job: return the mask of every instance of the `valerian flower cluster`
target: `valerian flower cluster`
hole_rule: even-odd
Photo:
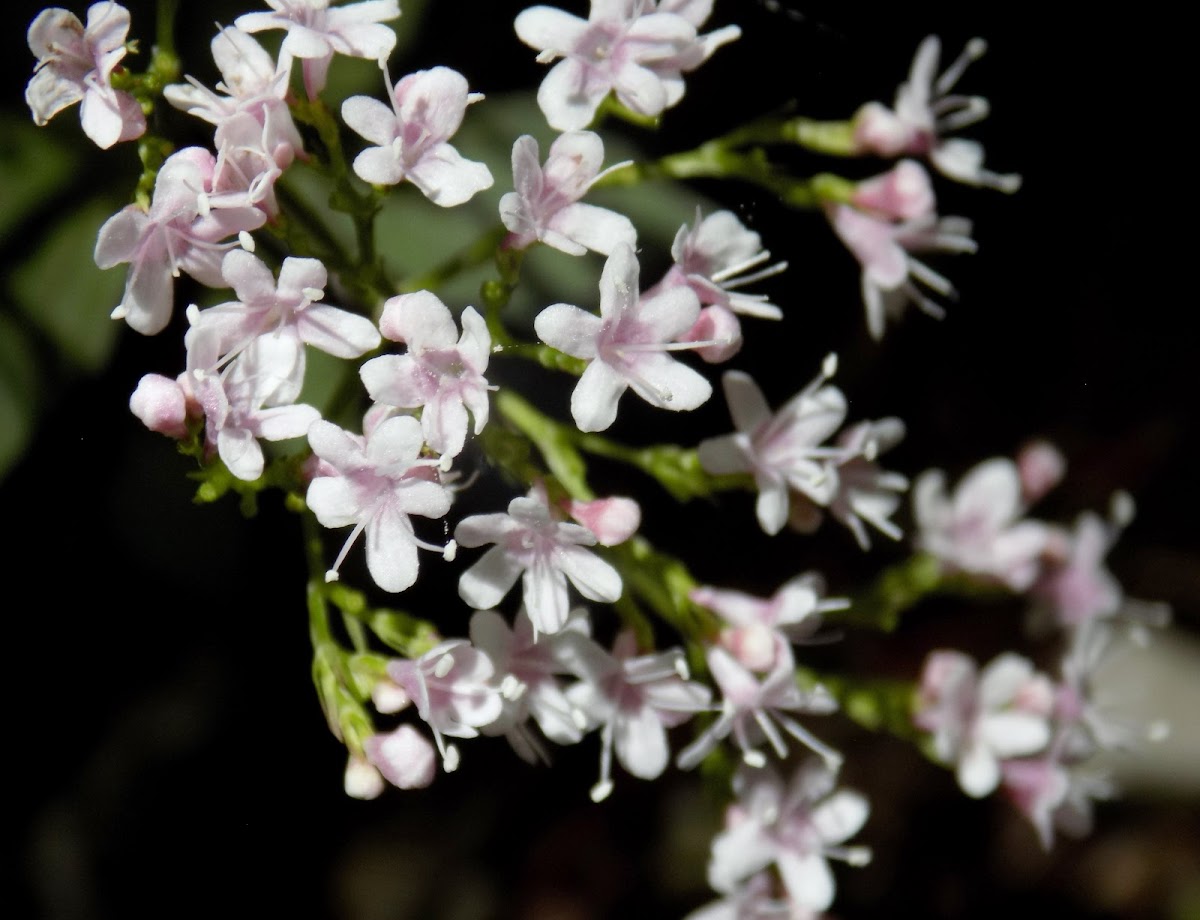
[[[27,34],[37,65],[25,95],[38,125],[78,100],[85,134],[102,149],[156,130],[155,106],[166,103],[212,126],[212,142],[148,159],[137,198],[101,226],[94,256],[100,268],[126,267],[125,292],[111,314],[145,336],[180,329],[187,358],[176,377],[148,372],[130,398],[130,410],[150,429],[177,440],[210,492],[282,489],[309,530],[308,615],[316,688],[333,734],[347,747],[346,793],[362,798],[423,786],[458,768],[471,738],[502,735],[522,759],[551,763],[553,745],[595,744],[599,769],[582,787],[599,803],[631,776],[644,781],[707,761],[731,784],[726,824],[714,837],[707,878],[720,898],[693,918],[814,917],[835,902],[834,861],[866,863],[870,793],[840,788],[840,769],[855,751],[835,749],[817,728],[868,675],[821,676],[806,666],[804,648],[829,622],[872,623],[871,592],[786,567],[770,574],[771,596],[708,581],[645,535],[640,501],[592,484],[585,456],[629,463],[677,497],[705,496],[737,523],[738,503],[724,492],[753,491],[756,524],[766,535],[815,534],[830,517],[850,553],[902,547],[910,478],[881,459],[907,432],[900,418],[855,419],[832,351],[819,367],[801,368],[792,393],[772,393],[736,362],[744,341],[787,321],[792,299],[766,282],[788,269],[732,211],[698,206],[661,254],[666,273],[647,278],[652,246],[626,213],[586,200],[596,186],[702,175],[746,180],[745,157],[816,212],[860,264],[868,333],[877,341],[910,303],[937,317],[953,287],[924,254],[975,251],[968,220],[940,215],[926,161],[947,179],[1014,192],[1020,180],[984,169],[980,144],[949,135],[988,114],[983,98],[950,93],[984,43],[977,39],[939,76],[937,37],[925,39],[892,107],[869,101],[843,124],[843,156],[893,159],[883,173],[808,185],[770,157],[779,144],[805,142],[783,119],[650,162],[606,163],[605,117],[654,128],[686,101],[687,77],[741,35],[704,0],[591,0],[586,16],[538,5],[515,17],[513,49],[549,66],[535,101],[554,137],[545,150],[530,133],[511,140],[511,186],[455,135],[488,101],[459,71],[439,65],[393,78],[397,0],[270,0],[218,31],[210,46],[221,83],[163,77],[157,51],[144,75],[127,70],[129,13],[114,2],[91,5],[85,26],[67,9],[45,9]],[[1039,442],[1017,458],[985,460],[950,489],[942,471],[922,472],[911,484],[911,557],[880,578],[911,606],[923,592],[988,589],[1028,598],[1031,624],[1066,649],[1053,674],[1012,650],[981,666],[966,652],[937,648],[902,690],[901,720],[882,726],[919,741],[972,798],[1005,791],[1049,846],[1056,828],[1080,829],[1113,786],[1088,768],[1095,751],[1138,741],[1139,732],[1102,709],[1093,692],[1098,665],[1115,630],[1162,622],[1164,609],[1128,599],[1103,560],[1131,515],[1129,498],[1118,497],[1108,518],[1086,511],[1071,528],[1026,516],[1066,471],[1063,457]],[[460,207],[497,185],[503,192],[485,250],[496,271],[475,304],[446,303],[445,285],[468,259],[453,251],[421,287],[389,276],[373,249],[378,203],[408,186],[440,208]],[[595,295],[582,304],[546,299],[526,327],[505,311],[533,247],[599,270]],[[726,406],[733,430],[711,430],[690,445],[625,445],[607,437],[630,402],[686,414],[715,396]],[[333,186],[332,205],[355,224],[359,251],[325,251],[297,233],[288,177],[304,163]],[[373,603],[416,584],[426,559],[457,568],[457,593],[435,623]],[[339,54],[378,63],[377,93],[330,102],[323,95]],[[338,361],[337,398],[306,404],[314,350]],[[491,511],[456,511],[481,478],[498,477],[509,496]],[[550,373],[536,395],[514,384],[519,363]],[[371,583],[358,589],[342,580],[360,552]],[[212,291],[182,303],[182,274]],[[253,36],[282,29],[276,58]]]

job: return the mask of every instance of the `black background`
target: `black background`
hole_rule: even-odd
[[[179,342],[124,333],[113,365],[97,379],[62,373],[49,381],[37,441],[0,487],[0,520],[4,521],[10,767],[5,821],[19,855],[8,862],[11,917],[678,917],[707,900],[702,867],[718,811],[695,778],[674,773],[652,785],[621,776],[613,800],[598,808],[586,799],[595,771],[595,739],[560,754],[553,770],[527,768],[497,740],[464,745],[464,767],[427,790],[357,803],[341,793],[342,748],[328,734],[311,688],[298,524],[272,499],[248,522],[231,503],[193,507],[185,460],[125,411],[129,392],[147,370],[175,373]],[[888,464],[909,474],[937,465],[955,473],[1039,434],[1065,449],[1071,472],[1044,512],[1064,522],[1124,487],[1136,496],[1140,514],[1110,561],[1131,595],[1171,601],[1182,629],[1197,627],[1195,427],[1194,163],[1184,130],[1193,117],[1179,29],[1152,6],[1084,17],[1043,5],[718,2],[713,25],[737,21],[745,34],[689,80],[688,95],[648,147],[666,153],[788,104],[816,117],[844,117],[869,98],[889,102],[922,36],[938,31],[948,58],[977,33],[992,45],[961,85],[992,100],[992,118],[966,133],[986,143],[990,168],[1023,173],[1026,185],[1015,197],[938,182],[941,210],[975,219],[979,254],[937,262],[961,292],[941,324],[913,312],[877,346],[866,337],[855,264],[816,216],[791,213],[752,188],[698,185],[737,211],[792,268],[765,288],[788,314],[779,332],[753,327],[735,365],[752,371],[776,405],[809,378],[827,351],[839,351],[853,419],[901,415],[910,434]],[[950,777],[895,740],[866,737],[834,718],[827,735],[849,752],[845,780],[869,795],[875,811],[863,837],[878,853],[872,868],[839,874],[838,916],[999,916],[1043,907],[1073,916],[1160,916],[1200,883],[1196,800],[1144,796],[1100,807],[1097,834],[1047,855],[1003,801],[967,802]],[[748,497],[723,508],[647,503],[647,533],[716,581],[767,591],[790,573],[814,566],[827,572],[835,594],[898,554],[888,546],[862,558],[847,535],[828,524],[817,538],[765,538],[754,527]],[[510,30],[519,3],[434,0],[420,45],[393,72],[446,63],[486,93],[536,85],[543,70]],[[934,643],[969,640],[951,611],[933,608],[891,644],[853,635],[837,655],[858,668],[911,677]],[[718,398],[686,422],[633,408],[617,433],[630,440],[695,439],[729,427]],[[453,631],[466,629],[449,581],[430,579],[402,602]],[[183,4],[184,54],[205,55],[212,21],[230,22],[241,10],[227,3]],[[21,3],[6,40],[13,111],[32,62],[20,37],[36,6]],[[95,182],[129,182],[128,152],[99,155]],[[981,631],[983,645],[1016,632],[1014,612],[1002,609]],[[150,13],[134,4],[134,32],[149,37]],[[64,113],[51,130],[79,132],[74,113]],[[873,163],[849,163],[848,175],[869,175]],[[828,167],[797,155],[797,171]]]

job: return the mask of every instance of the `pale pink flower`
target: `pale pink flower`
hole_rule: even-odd
[[[891,221],[902,221],[920,219],[936,213],[936,198],[927,172],[920,164],[912,160],[902,160],[887,172],[857,183],[849,202],[860,210]]]
[[[730,434],[708,439],[699,444],[699,458],[703,467],[712,474],[752,473],[759,493],[756,505],[757,518],[764,532],[774,536],[788,520],[789,490],[796,490],[824,507],[838,491],[838,472],[828,461],[844,455],[844,449],[820,446],[841,425],[846,413],[846,399],[838,388],[824,385],[836,368],[834,356],[828,356],[820,375],[778,410],[773,413],[760,389],[749,375],[739,371],[727,371],[721,379],[736,431]]]
[[[703,308],[694,326],[679,338],[685,342],[719,342],[696,349],[703,359],[715,363],[727,360],[740,349],[743,342],[738,314],[770,319],[780,319],[783,311],[764,296],[741,293],[739,288],[786,270],[787,262],[781,262],[762,268],[757,268],[770,259],[770,253],[762,248],[760,235],[746,228],[731,211],[717,211],[705,218],[698,207],[694,225],[683,225],[676,234],[671,251],[674,263],[662,280],[644,296],[649,296],[671,287],[685,285],[695,292]]]
[[[385,781],[379,770],[363,754],[349,754],[344,774],[344,790],[348,796],[362,800],[372,800],[381,795],[385,787]]]
[[[587,599],[610,603],[620,598],[623,582],[615,569],[586,548],[596,544],[596,537],[585,527],[560,520],[536,493],[511,500],[507,512],[471,516],[457,524],[454,539],[464,548],[496,544],[460,577],[459,594],[466,603],[479,610],[495,607],[521,577],[524,604],[537,633],[557,633],[566,625],[569,612],[567,580]]]
[[[171,105],[220,128],[237,115],[248,114],[263,128],[262,148],[280,168],[285,168],[304,147],[286,102],[289,76],[287,68],[278,65],[268,52],[247,33],[235,27],[220,29],[211,44],[212,55],[222,77],[214,92],[189,76],[185,77],[188,83],[166,86],[164,96]]]
[[[378,346],[381,340],[379,332],[369,319],[323,303],[327,274],[324,264],[315,259],[292,257],[285,258],[277,280],[269,268],[257,256],[236,248],[226,255],[222,264],[222,277],[239,298],[203,310],[190,312],[191,324],[189,338],[212,335],[216,340],[215,348],[222,355],[235,354],[258,337],[266,335],[289,338],[340,358],[355,358]]]
[[[297,348],[291,341],[260,337],[222,370],[217,369],[218,354],[213,341],[196,343],[188,351],[188,369],[181,378],[181,385],[187,393],[189,402],[199,407],[205,417],[205,442],[210,453],[216,453],[235,477],[251,482],[263,474],[265,459],[258,439],[274,441],[303,437],[311,425],[321,417],[318,410],[306,404],[292,405],[300,389],[294,383]]]
[[[143,422],[147,428],[175,439],[181,439],[187,435],[187,395],[177,381],[157,374],[147,374],[141,378],[129,402],[131,412]]]
[[[481,94],[468,92],[466,79],[458,72],[446,67],[436,67],[407,75],[389,90],[390,106],[368,96],[353,96],[342,103],[342,116],[349,127],[374,145],[359,153],[353,163],[354,171],[363,181],[379,185],[394,185],[406,179],[414,185],[433,203],[445,207],[459,205],[493,184],[492,174],[484,163],[464,159],[448,141],[460,127],[467,105],[483,99]]]
[[[1016,462],[1021,483],[1023,500],[1028,506],[1038,501],[1063,479],[1066,469],[1066,460],[1062,453],[1052,444],[1046,441],[1037,440],[1024,445],[1017,454]]]
[[[287,33],[281,47],[281,62],[289,68],[292,58],[301,58],[305,87],[310,98],[315,98],[325,86],[328,68],[335,53],[384,63],[395,47],[396,31],[382,23],[398,18],[401,12],[397,0],[371,0],[330,7],[330,0],[265,0],[274,12],[254,12],[241,15],[234,22],[238,28],[250,33],[283,28]]]
[[[779,758],[786,757],[788,750],[783,734],[785,732],[820,756],[831,769],[836,769],[843,759],[840,754],[820,741],[787,713],[829,714],[837,709],[836,701],[823,686],[817,685],[807,691],[797,685],[794,659],[789,642],[778,630],[772,630],[770,636],[775,645],[774,652],[758,656],[770,666],[764,675],[743,664],[727,649],[718,645],[711,646],[706,654],[709,669],[723,695],[719,716],[677,757],[677,764],[682,770],[694,767],[723,739],[732,734],[747,763],[760,766],[767,760],[759,749],[759,742],[765,739]]]
[[[762,598],[737,591],[706,586],[694,588],[689,596],[693,602],[718,614],[727,624],[721,631],[719,641],[745,668],[761,672],[769,671],[775,664],[777,650],[780,646],[776,636],[782,636],[786,642],[799,642],[812,636],[820,624],[822,613],[845,608],[849,603],[844,599],[823,599],[823,580],[816,573],[808,573],[791,578],[769,598]]]
[[[977,142],[959,138],[945,138],[946,134],[982,120],[990,112],[987,100],[982,97],[955,95],[950,92],[969,64],[986,53],[986,43],[978,37],[969,41],[958,59],[941,75],[937,76],[940,53],[940,40],[932,35],[923,40],[914,59],[908,80],[898,88],[893,110],[875,102],[866,104],[854,117],[855,140],[859,150],[886,156],[908,154],[926,157],[943,175],[973,185],[989,186],[1007,192],[1015,192],[1021,184],[1020,175],[998,174],[983,168],[984,148]]]
[[[255,230],[265,222],[266,214],[247,200],[214,200],[212,184],[218,160],[204,148],[192,147],[175,152],[159,170],[149,212],[131,204],[112,217],[99,230],[94,257],[100,269],[128,262],[129,267],[123,299],[113,313],[113,318],[126,320],[133,329],[148,335],[159,333],[170,320],[173,298],[173,280],[182,270],[209,287],[225,287],[221,266],[224,254],[237,244],[222,241],[243,231]]]
[[[626,541],[636,533],[641,524],[641,509],[635,500],[625,497],[614,496],[588,501],[569,500],[565,505],[569,515],[592,532],[601,546],[615,546]]]
[[[387,664],[387,675],[415,703],[419,716],[431,727],[446,772],[454,772],[460,757],[456,747],[445,743],[444,736],[459,738],[477,737],[480,729],[491,724],[502,714],[502,702],[498,691],[493,685],[494,667],[488,655],[463,638],[442,642],[415,660],[395,659]]]
[[[1102,772],[1066,766],[1054,755],[1007,761],[1002,765],[1002,791],[1033,826],[1043,847],[1048,850],[1052,847],[1056,830],[1074,837],[1085,836],[1092,829],[1093,801],[1112,799],[1117,790],[1110,777]]]
[[[700,374],[666,354],[680,347],[673,342],[694,323],[700,306],[692,290],[680,286],[643,300],[639,295],[637,257],[629,246],[621,244],[608,257],[600,281],[600,317],[572,305],[559,303],[544,308],[535,319],[535,330],[542,341],[556,349],[589,362],[572,395],[571,408],[576,425],[583,431],[604,431],[615,421],[619,397],[630,387],[651,405],[676,411],[694,410],[711,396],[711,384]]]
[[[364,751],[370,766],[374,767],[388,782],[401,789],[421,788],[430,785],[434,777],[436,760],[433,745],[418,731],[410,725],[404,724],[391,732],[371,735],[364,743]],[[356,795],[360,798],[375,797],[379,792],[371,796]],[[365,791],[374,791],[373,784]]]
[[[540,164],[538,143],[530,134],[519,137],[512,147],[512,163],[515,191],[504,194],[499,205],[501,220],[510,232],[505,245],[522,250],[537,240],[571,255],[583,255],[588,249],[608,256],[619,243],[636,246],[637,231],[628,218],[611,210],[579,202],[591,187],[604,175],[629,164],[625,162],[600,170],[604,155],[603,142],[597,134],[586,131],[573,131],[559,135],[552,144],[544,166]]]
[[[1032,586],[1042,570],[1042,554],[1047,545],[1050,530],[1043,522],[1022,518],[1025,512],[1019,474],[1014,463],[1006,458],[995,458],[977,465],[962,478],[951,496],[947,494],[945,474],[939,470],[929,470],[919,476],[913,488],[913,507],[918,529],[916,546],[937,558],[946,569],[1001,583],[1014,591],[1025,591]]]
[[[685,90],[682,74],[700,66],[718,46],[741,35],[735,26],[702,36],[697,35],[698,6],[685,4],[687,16],[641,0],[592,0],[587,20],[548,6],[534,6],[517,15],[514,28],[522,42],[539,51],[538,60],[544,64],[562,58],[544,78],[538,92],[538,103],[549,124],[558,131],[582,130],[590,124],[602,100],[612,91],[620,103],[637,114],[654,117],[681,101]]]
[[[558,744],[576,744],[583,736],[584,715],[568,700],[558,676],[569,673],[563,650],[564,643],[572,633],[587,633],[587,616],[582,609],[574,611],[563,630],[553,635],[537,633],[525,609],[521,607],[511,628],[496,611],[477,611],[470,620],[471,642],[492,659],[503,705],[503,713],[483,730],[484,734],[505,734],[516,751],[527,760],[546,759],[546,755],[527,724],[531,716],[546,737]]]
[[[135,139],[145,133],[146,123],[140,104],[130,93],[115,90],[111,84],[111,74],[127,53],[126,38],[130,22],[129,10],[115,2],[100,2],[89,6],[86,28],[73,13],[58,7],[43,9],[29,26],[27,37],[29,48],[38,59],[34,75],[26,87],[25,98],[37,126],[45,125],[54,115],[76,102],[81,102],[81,122],[85,134],[103,150],[118,142]]]
[[[670,754],[666,729],[686,722],[695,713],[709,708],[710,692],[707,687],[689,680],[683,652],[678,649],[638,656],[635,637],[628,630],[617,635],[611,655],[585,636],[568,636],[572,670],[581,680],[566,691],[569,701],[586,715],[590,727],[601,726],[601,751],[600,778],[591,791],[592,800],[599,802],[612,792],[611,767],[613,752],[626,771],[642,779],[655,779],[667,768]]]
[[[827,210],[834,231],[862,266],[861,285],[869,332],[876,339],[882,338],[886,317],[897,318],[909,303],[914,303],[925,313],[939,319],[944,315],[944,309],[917,286],[917,281],[945,297],[954,297],[954,289],[949,280],[912,255],[927,251],[961,252],[972,253],[976,248],[969,220],[956,217],[938,217],[933,214],[898,222],[872,215],[848,205],[836,205]]]
[[[801,765],[787,786],[772,769],[741,767],[733,779],[737,801],[727,809],[725,830],[714,838],[708,870],[709,884],[719,892],[733,892],[739,883],[774,865],[779,872],[791,903],[816,912],[831,906],[836,885],[827,861],[832,857],[860,867],[871,859],[869,849],[843,845],[864,826],[869,813],[868,801],[859,793],[845,789],[835,790],[836,775],[817,760]]]
[[[326,421],[317,421],[309,428],[308,437],[314,453],[337,475],[320,475],[310,483],[305,500],[323,527],[334,528],[355,526],[326,578],[336,580],[338,568],[357,537],[365,531],[367,566],[373,579],[384,591],[401,592],[415,583],[418,569],[417,548],[421,547],[443,552],[416,538],[409,515],[440,518],[448,513],[451,503],[451,492],[428,473],[436,461],[420,459],[423,440],[419,421],[408,416],[388,418],[364,436],[355,436]]]
[[[842,431],[837,438],[837,445],[846,450],[846,456],[829,461],[837,470],[837,490],[826,507],[830,514],[849,529],[862,549],[870,549],[870,539],[865,525],[869,524],[891,539],[898,540],[904,535],[891,518],[901,504],[901,496],[908,487],[908,479],[901,474],[885,470],[875,461],[878,455],[896,445],[904,436],[905,428],[901,419],[891,417],[873,421],[864,421]],[[822,508],[805,495],[793,492],[788,524],[801,533],[811,533],[821,524]]]
[[[1002,761],[1038,753],[1051,742],[1050,718],[1054,709],[1055,691],[1050,679],[1034,671],[1031,662],[1011,652],[1000,655],[979,672],[973,659],[962,652],[939,651],[929,654],[923,669],[913,723],[932,734],[933,754],[942,762],[955,767],[959,785],[968,795],[977,798],[990,794],[1000,782]]]
[[[449,309],[431,292],[423,291],[392,297],[385,303],[379,327],[388,339],[404,343],[408,347],[405,355],[387,355],[371,359],[360,368],[360,376],[373,401],[401,408],[421,408],[422,431],[429,446],[446,457],[455,457],[462,451],[468,431],[468,409],[474,419],[474,434],[479,435],[489,419],[488,383],[484,376],[491,351],[491,338],[484,319],[470,306],[461,313],[462,331],[461,337]]]

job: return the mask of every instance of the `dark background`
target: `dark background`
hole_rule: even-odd
[[[9,916],[68,918],[165,916],[460,917],[672,917],[707,901],[702,869],[719,810],[691,774],[645,784],[620,775],[614,799],[598,808],[586,799],[596,766],[596,739],[558,753],[554,770],[528,768],[493,739],[465,744],[463,769],[426,790],[357,803],[340,791],[344,751],[328,734],[311,688],[298,523],[271,498],[246,522],[232,502],[193,507],[185,460],[126,411],[128,395],[143,372],[174,373],[181,361],[177,337],[147,340],[123,329],[114,362],[98,376],[48,361],[35,443],[0,486],[0,518],[5,522],[11,767],[6,809],[17,857],[8,861]],[[666,138],[646,142],[659,152],[686,147],[795,100],[798,113],[843,118],[869,98],[889,102],[922,36],[938,31],[948,60],[976,33],[992,46],[961,85],[992,100],[993,117],[965,133],[986,143],[990,168],[1025,175],[1017,196],[938,183],[941,210],[974,218],[980,253],[936,262],[961,291],[941,324],[913,312],[877,345],[866,337],[855,264],[817,216],[791,213],[752,188],[698,185],[739,213],[792,268],[764,288],[788,313],[779,333],[747,324],[748,346],[733,364],[754,372],[774,405],[792,395],[830,349],[839,351],[852,419],[901,415],[910,433],[888,464],[911,475],[935,465],[956,474],[1037,434],[1062,446],[1071,471],[1043,514],[1065,522],[1124,487],[1138,499],[1139,515],[1110,560],[1131,595],[1170,601],[1182,632],[1196,632],[1199,590],[1196,529],[1193,237],[1192,162],[1181,135],[1191,117],[1177,28],[1150,7],[1078,18],[1052,6],[718,2],[713,25],[739,22],[745,35],[690,79],[688,97],[666,117]],[[849,753],[845,780],[869,795],[875,812],[862,837],[878,854],[872,868],[839,874],[838,916],[1008,917],[1015,910],[1052,909],[1069,916],[1193,916],[1200,896],[1200,845],[1195,792],[1145,790],[1099,809],[1097,833],[1046,855],[1004,801],[967,802],[945,773],[900,743],[832,718],[818,728]],[[768,540],[755,529],[748,498],[672,511],[650,497],[646,531],[665,548],[686,557],[712,581],[770,589],[791,572],[817,566],[841,593],[900,552],[886,546],[863,558],[838,528]],[[393,66],[395,74],[446,63],[487,94],[535,85],[544,71],[510,31],[519,3],[436,0],[417,46]],[[913,677],[924,652],[949,636],[966,641],[956,611],[933,606],[890,644],[851,635],[838,654],[857,667]],[[632,408],[618,433],[629,440],[690,439],[729,429],[720,398],[686,421]],[[183,4],[184,61],[205,61],[213,21],[230,22],[241,9],[226,3]],[[430,578],[402,602],[453,632],[465,629],[448,581]],[[9,107],[16,112],[32,61],[19,35],[38,7],[22,2],[8,41]],[[98,154],[89,182],[127,188],[132,170],[129,150]],[[989,640],[1016,633],[1017,613],[1001,606],[979,630]],[[36,229],[0,252],[6,272],[37,236]],[[74,109],[48,127],[85,144]],[[150,39],[147,5],[134,3],[134,33]],[[797,155],[798,172],[830,165]],[[845,164],[848,176],[872,173],[867,162]]]

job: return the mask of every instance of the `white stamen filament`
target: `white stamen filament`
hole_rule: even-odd
[[[946,94],[957,82],[967,67],[974,61],[982,57],[987,52],[987,44],[984,39],[976,37],[968,41],[962,52],[950,66],[937,80],[934,87],[936,94],[940,96]]]
[[[344,543],[333,565],[325,574],[325,579],[327,583],[337,581],[338,577],[338,570],[346,557],[350,549],[366,526],[364,521],[360,521],[356,525]]]

